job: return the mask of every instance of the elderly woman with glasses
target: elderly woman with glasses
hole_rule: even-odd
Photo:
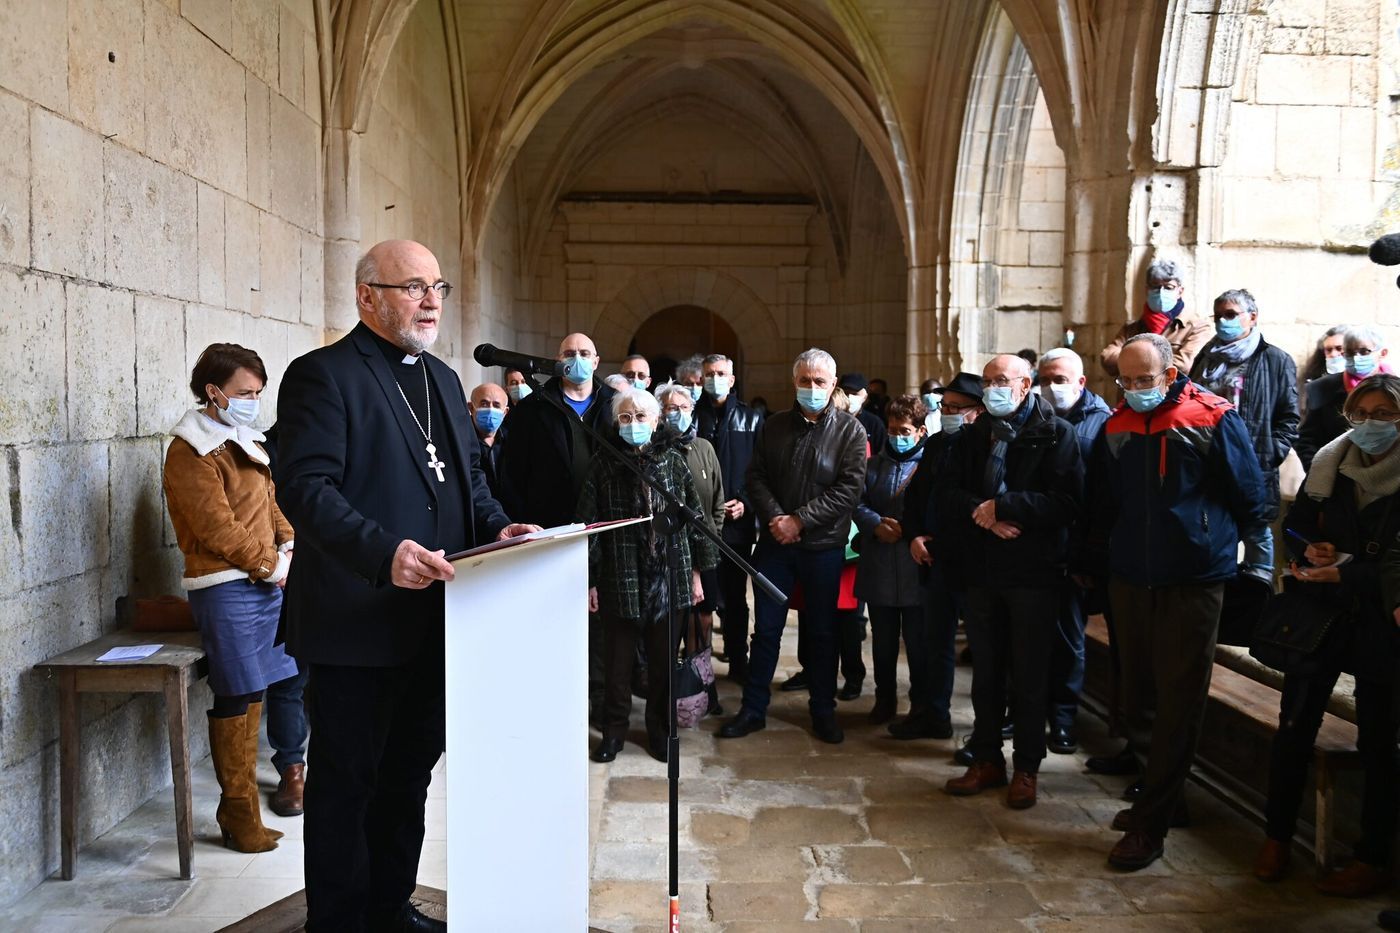
[[[1396,623],[1382,597],[1382,552],[1390,548],[1384,563],[1400,562],[1393,552],[1400,521],[1397,496],[1400,492],[1400,377],[1380,374],[1364,378],[1348,396],[1342,412],[1351,429],[1319,450],[1285,523],[1287,541],[1297,558],[1291,565],[1293,578],[1323,605],[1350,610],[1340,623],[1334,622],[1319,648],[1299,669],[1285,673],[1279,727],[1272,744],[1266,812],[1266,840],[1257,858],[1254,872],[1261,881],[1277,881],[1287,873],[1289,852],[1316,736],[1340,671],[1355,674],[1358,741],[1364,772],[1361,832],[1351,865],[1318,878],[1316,888],[1327,895],[1362,898],[1388,885],[1400,795],[1396,747],[1395,670],[1400,654]]]
[[[590,611],[599,613],[604,628],[606,649],[602,738],[590,757],[597,762],[612,762],[622,747],[628,730],[631,705],[631,679],[638,641],[643,639],[652,665],[645,714],[649,753],[659,761],[667,760],[669,664],[677,646],[671,639],[668,610],[681,614],[704,600],[700,573],[716,566],[716,551],[710,539],[689,527],[674,536],[676,564],[673,574],[668,572],[668,537],[659,534],[651,522],[624,527],[590,539]],[[617,393],[610,403],[615,447],[650,477],[679,498],[690,510],[702,510],[678,430],[661,421],[658,401],[644,390],[628,389]],[[658,493],[618,459],[601,453],[593,458],[576,507],[579,520],[587,523],[625,519],[654,514],[663,502]]]

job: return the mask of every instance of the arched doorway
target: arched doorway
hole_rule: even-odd
[[[726,320],[703,307],[692,305],[676,305],[654,313],[642,323],[629,343],[628,353],[644,355],[650,364],[654,385],[673,377],[679,361],[695,354],[722,353],[734,361],[736,375],[742,374],[743,356],[737,334]]]

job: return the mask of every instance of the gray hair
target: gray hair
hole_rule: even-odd
[[[1215,307],[1227,303],[1233,304],[1244,312],[1257,315],[1258,311],[1256,299],[1247,289],[1229,289],[1217,297],[1214,302]]]
[[[712,353],[705,356],[702,361],[702,365],[709,365],[728,362],[730,363],[734,362],[724,354],[716,353]]]
[[[367,284],[379,280],[379,270],[377,262],[372,250],[364,252],[358,260],[355,267],[355,285]]]
[[[1159,334],[1143,333],[1130,338],[1124,343],[1123,350],[1136,343],[1149,343],[1156,351],[1162,370],[1174,366],[1174,352],[1171,344],[1168,339]]]
[[[703,378],[702,357],[697,354],[683,360],[677,365],[676,372],[676,379],[687,378]]]
[[[669,380],[656,387],[654,394],[659,404],[664,406],[672,395],[682,395],[688,403],[695,404],[688,387]]]
[[[656,398],[647,391],[633,388],[617,390],[611,403],[611,415],[613,424],[617,424],[620,411],[623,405],[630,403],[636,410],[648,412],[654,421],[659,420],[660,406]]]
[[[799,369],[805,366],[812,369],[825,368],[835,377],[837,373],[837,365],[833,356],[828,352],[822,349],[813,347],[804,351],[796,357],[793,367],[793,377],[797,376]]]
[[[1076,369],[1082,374],[1084,370],[1082,358],[1072,349],[1065,347],[1058,347],[1045,352],[1039,359],[1039,363],[1042,367],[1047,363],[1062,359],[1071,361]]]
[[[1174,261],[1167,259],[1154,259],[1148,266],[1146,278],[1148,284],[1170,281],[1182,282],[1182,275],[1178,266]]]
[[[1383,349],[1386,345],[1386,341],[1380,332],[1375,328],[1363,325],[1354,325],[1346,327],[1343,333],[1344,347],[1347,352],[1351,352],[1358,345],[1365,344],[1375,350]]]
[[[631,387],[630,381],[619,373],[612,374],[604,378],[604,384],[613,389],[619,391]]]

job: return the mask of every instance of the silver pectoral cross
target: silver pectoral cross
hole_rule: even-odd
[[[443,472],[444,463],[437,458],[435,445],[429,442],[425,448],[429,458],[427,466],[436,472],[437,480],[441,483],[446,481]]]

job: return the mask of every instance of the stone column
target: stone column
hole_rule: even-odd
[[[350,129],[326,127],[323,138],[325,177],[325,230],[324,253],[325,323],[324,343],[332,342],[351,330],[358,321],[354,293],[354,268],[361,251],[361,232],[358,202],[360,187],[360,145],[363,135]]]

